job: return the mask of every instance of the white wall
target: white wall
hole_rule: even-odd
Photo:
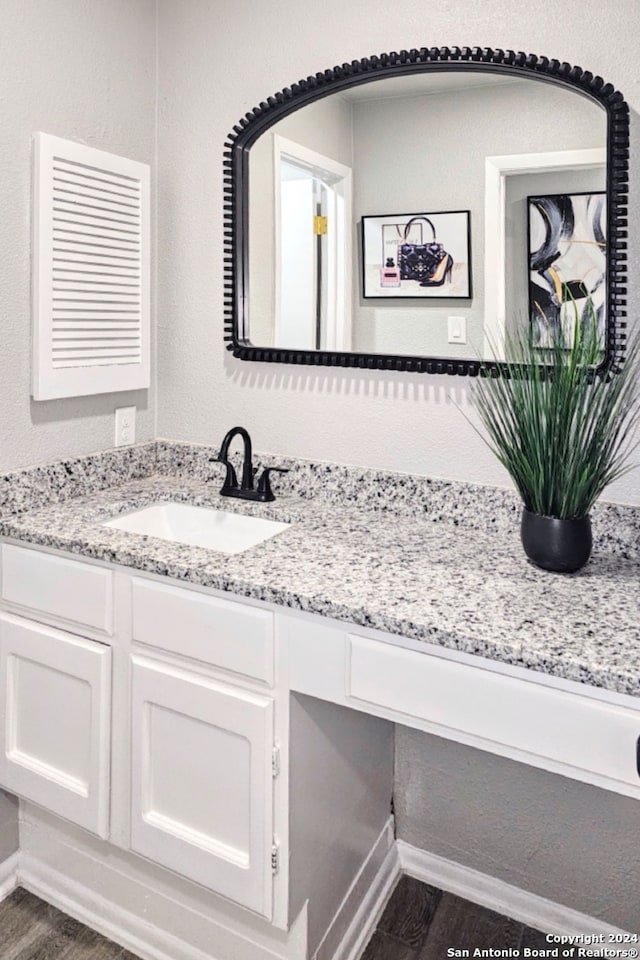
[[[0,410],[0,473],[29,465],[113,447],[113,411],[116,406],[138,405],[138,439],[154,437],[153,390],[36,403],[30,402],[30,258],[31,136],[40,130],[151,164],[155,156],[155,0],[3,0],[0,11],[0,130]]]
[[[635,0],[620,0],[604,22],[600,0],[566,0],[549,14],[548,0],[442,0],[435,16],[426,16],[424,5],[403,6],[402,16],[393,16],[384,0],[325,0],[321,14],[313,0],[281,0],[264,4],[240,0],[230,8],[219,0],[159,0],[160,125],[159,314],[160,383],[159,434],[187,440],[218,442],[233,423],[244,423],[250,430],[258,450],[508,486],[508,478],[452,401],[466,407],[467,381],[414,375],[246,363],[235,360],[223,349],[222,218],[221,160],[225,137],[241,116],[269,95],[314,72],[356,58],[403,47],[466,44],[521,49],[567,60],[604,76],[626,94],[633,111],[640,106],[637,67],[629,39],[640,30],[640,8]],[[630,224],[640,222],[638,126],[633,116]],[[640,472],[619,481],[608,497],[640,504]],[[637,315],[640,239],[631,237],[630,316]]]

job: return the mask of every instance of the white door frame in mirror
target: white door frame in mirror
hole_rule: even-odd
[[[485,247],[484,294],[485,338],[483,356],[489,358],[498,354],[497,359],[503,358],[506,317],[506,184],[507,177],[545,171],[559,171],[575,168],[583,169],[606,167],[606,150],[602,148],[587,149],[485,157]]]
[[[282,298],[281,281],[282,259],[282,232],[280,170],[281,159],[292,160],[314,169],[323,171],[335,178],[331,195],[332,208],[328,212],[327,247],[327,306],[324,350],[351,351],[352,310],[351,306],[352,220],[352,171],[350,167],[281,136],[274,135],[274,177],[275,275],[274,282],[275,344],[281,345],[286,342],[282,329]],[[295,344],[294,346],[309,349],[311,345]]]

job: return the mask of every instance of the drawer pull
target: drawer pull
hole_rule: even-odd
[[[640,736],[639,736],[636,743],[636,766],[639,777],[640,775]]]

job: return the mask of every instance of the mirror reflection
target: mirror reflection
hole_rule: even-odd
[[[373,80],[331,94],[298,109],[266,130],[251,147],[249,157],[249,259],[248,338],[254,346],[399,355],[472,358],[493,356],[510,326],[529,325],[539,342],[576,312],[605,322],[606,114],[601,107],[572,89],[533,78],[456,70],[454,63],[449,70]]]

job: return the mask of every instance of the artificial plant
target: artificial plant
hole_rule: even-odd
[[[595,322],[585,322],[577,313],[569,339],[560,324],[543,347],[535,345],[529,331],[508,334],[505,346],[506,359],[499,363],[496,377],[485,367],[473,390],[472,399],[487,434],[484,438],[511,476],[527,510],[544,516],[564,519],[586,517],[605,487],[631,469],[630,456],[637,444],[635,437],[640,417],[638,396],[639,348],[637,340],[628,344],[625,361],[615,367],[602,364],[602,349]]]

